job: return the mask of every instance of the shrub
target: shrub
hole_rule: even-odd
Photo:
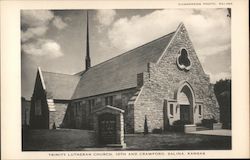
[[[201,121],[203,126],[204,126],[211,129],[213,128],[213,123],[217,123],[217,122],[214,118],[212,119],[202,119],[202,121]]]
[[[162,128],[156,128],[152,130],[152,133],[156,134],[160,134],[164,132],[163,131]]]
[[[148,131],[147,118],[145,114],[144,128],[144,133],[143,131],[144,135],[148,134]]]
[[[179,120],[177,120],[173,122],[172,129],[170,130],[178,132],[183,132],[184,130],[184,126],[186,123],[186,122]]]
[[[202,123],[196,123],[197,128],[199,126],[203,126]]]
[[[170,127],[168,116],[165,122],[165,125],[164,130],[166,131],[170,131],[171,129],[171,125]]]
[[[53,126],[53,127],[51,128],[56,129],[56,126],[54,121]]]
[[[185,125],[185,122],[180,120],[177,120],[173,122],[173,125]]]

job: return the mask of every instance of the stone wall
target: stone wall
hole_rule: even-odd
[[[121,109],[125,111],[124,115],[124,119],[125,123],[124,122],[126,134],[128,132],[132,133],[133,129],[133,119],[130,117],[133,117],[133,107],[128,106],[128,103],[132,97],[133,97],[137,90],[136,88],[131,89],[115,92],[105,94],[82,99],[74,100],[71,102],[66,112],[66,116],[64,119],[64,128],[70,128],[89,129],[93,129],[93,116],[91,112],[104,106],[105,106],[105,97],[109,96],[113,96],[113,107],[116,107]],[[95,104],[91,110],[93,111],[89,111],[88,104],[88,100],[92,100],[90,99],[95,99]],[[79,102],[80,106],[77,110],[76,107],[77,103]]]
[[[148,67],[148,76],[149,80],[145,81],[140,93],[134,104],[134,111],[135,132],[143,132],[144,120],[145,115],[147,115],[148,123],[148,127],[150,131],[156,128],[163,128],[164,117],[163,114],[164,99],[167,100],[176,99],[176,91],[179,87],[180,83],[184,81],[189,83],[192,87],[194,92],[195,100],[203,102],[203,116],[205,117],[210,115],[214,116],[219,121],[219,107],[215,96],[213,92],[213,89],[210,84],[209,76],[205,74],[205,73],[196,54],[192,44],[190,40],[185,27],[182,24],[177,30],[174,36],[167,49],[161,58],[156,64],[150,63]],[[178,68],[176,63],[176,59],[181,48],[185,48],[189,54],[189,58],[192,64],[189,71],[182,70]]]

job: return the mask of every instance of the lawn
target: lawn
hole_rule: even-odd
[[[125,134],[125,143],[127,144],[127,148],[124,150],[227,150],[231,149],[231,136],[216,136],[200,135],[179,133],[169,132],[170,133],[158,134],[149,134],[145,135],[141,134]],[[26,137],[23,142],[23,150],[29,151],[33,150],[42,151],[69,151],[98,150],[122,150],[117,148],[96,148],[96,144],[94,138],[93,139],[94,132],[89,131],[85,130],[69,130],[38,130],[30,131],[28,135],[24,136]]]
[[[125,140],[127,144],[127,150],[227,150],[231,149],[231,137],[229,136],[219,136],[197,135],[191,134],[177,133],[166,133],[162,134],[147,134],[149,135],[136,134],[126,135]]]

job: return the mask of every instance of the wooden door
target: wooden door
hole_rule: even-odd
[[[190,107],[191,109],[190,105],[180,105],[180,120],[184,122],[186,123],[184,124],[191,124],[191,114],[190,109],[191,111]]]

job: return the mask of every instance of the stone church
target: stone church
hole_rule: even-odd
[[[147,125],[150,132],[155,129],[165,129],[175,121],[179,120],[183,121],[187,124],[194,125],[200,124],[202,119],[214,118],[219,122],[219,108],[209,76],[205,73],[195,51],[187,31],[187,30],[182,22],[175,31],[161,37],[94,66],[91,66],[91,62],[89,48],[89,43],[88,22],[87,24],[86,65],[85,70],[73,75],[48,72],[38,68],[33,94],[31,100],[30,123],[30,127],[36,129],[68,128],[85,129],[93,129],[94,124],[93,117],[93,113],[100,108],[107,106],[114,109],[116,108],[124,112],[123,120],[125,133],[139,133],[144,131],[145,117],[147,120]]]

